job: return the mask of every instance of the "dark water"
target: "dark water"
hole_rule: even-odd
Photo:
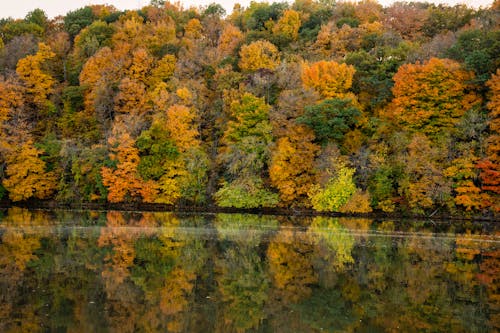
[[[413,332],[498,332],[500,328],[500,235],[495,225],[397,221],[375,221],[367,219],[262,217],[250,215],[178,215],[170,213],[155,213],[32,211],[12,209],[4,212],[0,220],[0,332]]]

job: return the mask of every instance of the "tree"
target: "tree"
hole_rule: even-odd
[[[320,61],[310,65],[304,64],[302,72],[302,80],[305,87],[312,88],[325,98],[341,98],[348,97],[348,91],[352,85],[353,76],[355,72],[354,67],[346,64],[340,64],[334,61]]]
[[[72,11],[66,14],[64,18],[64,28],[70,35],[73,38],[84,28],[90,25],[93,21],[97,19],[93,12],[91,7],[87,6],[82,8]]]
[[[279,37],[284,39],[286,41],[296,41],[298,38],[299,31],[301,24],[301,20],[299,12],[292,10],[284,10],[283,14],[276,24],[273,28],[273,34]]]
[[[7,166],[6,175],[2,183],[4,187],[8,190],[10,199],[14,201],[22,201],[34,197],[40,199],[47,199],[54,193],[57,183],[56,175],[52,172],[47,172],[45,162],[40,158],[41,152],[33,146],[33,142],[29,140],[21,145],[12,149],[6,158],[6,162]]]
[[[356,169],[341,165],[335,173],[323,187],[316,185],[311,188],[309,195],[314,209],[320,211],[328,211],[335,212],[339,211],[341,207],[345,205],[356,192],[356,185],[354,184],[353,177],[355,170]]]
[[[386,9],[386,15],[383,22],[385,27],[400,34],[403,39],[408,40],[417,40],[423,35],[422,28],[429,14],[427,10],[423,8],[417,3],[396,2]]]
[[[247,71],[256,71],[262,69],[274,70],[278,66],[280,62],[278,49],[271,43],[267,41],[263,40],[259,40],[251,43],[251,44],[243,46],[240,51],[240,60],[239,65],[242,70]]]
[[[446,131],[452,131],[462,115],[480,101],[479,96],[470,88],[469,83],[473,78],[473,74],[462,69],[459,63],[451,60],[432,58],[428,62],[402,65],[394,77],[393,99],[389,114],[390,118],[404,129],[414,132],[419,131],[434,138]]]
[[[232,119],[228,123],[222,139],[223,146],[218,159],[225,163],[227,181],[223,181],[223,186],[217,193],[215,197],[219,205],[250,208],[262,206],[268,207],[276,205],[278,198],[277,194],[267,191],[262,176],[270,154],[269,146],[272,140],[271,132],[272,128],[269,122],[269,114],[270,106],[266,104],[262,98],[258,98],[249,93],[245,93],[240,99],[232,102],[230,108]],[[238,196],[242,199],[237,200]]]
[[[305,109],[305,114],[297,118],[297,122],[308,126],[314,131],[317,141],[324,144],[331,140],[341,141],[346,133],[357,123],[361,113],[358,108],[354,106],[351,99],[343,99],[336,98],[332,99],[327,99],[316,105],[308,106]]]
[[[103,183],[108,188],[108,200],[111,202],[125,202],[141,198],[146,202],[151,202],[156,198],[157,190],[153,182],[145,182],[140,179],[138,174],[139,156],[139,151],[135,146],[135,140],[125,133],[116,138],[110,138],[109,142],[112,147],[111,160],[115,162],[115,167],[102,167],[101,172]]]
[[[399,182],[399,191],[408,202],[410,208],[415,212],[421,212],[436,205],[444,206],[451,197],[451,185],[444,175],[441,165],[445,151],[438,146],[432,144],[431,140],[421,133],[417,133],[413,137],[407,148],[409,152],[403,158],[402,165],[404,165],[404,170],[405,174]]]
[[[145,114],[148,110],[146,88],[145,84],[140,81],[127,77],[121,80],[118,88],[119,90],[118,94],[114,97],[115,107],[115,111],[120,113]]]
[[[180,153],[184,153],[191,148],[196,148],[200,146],[199,135],[198,129],[195,126],[194,120],[196,116],[193,111],[193,110],[183,105],[175,104],[168,109],[166,113],[166,119],[165,128],[169,133],[171,139],[175,144]]]
[[[19,61],[16,70],[19,76],[26,84],[27,92],[31,97],[31,98],[36,105],[43,108],[47,108],[49,103],[48,96],[53,93],[55,81],[53,77],[43,71],[43,66],[45,62],[55,57],[55,53],[50,48],[50,47],[43,43],[39,43],[37,53],[34,55],[25,57]]]
[[[299,125],[290,129],[287,136],[278,139],[276,143],[276,147],[273,152],[269,172],[272,185],[278,189],[280,193],[280,200],[285,206],[296,205],[308,205],[305,200],[310,189],[315,180],[315,176],[313,172],[313,161],[319,150],[319,147],[313,143],[314,136],[308,128]]]
[[[231,24],[227,24],[224,28],[219,38],[218,45],[218,50],[222,58],[223,57],[231,56],[237,47],[241,42],[243,38],[243,33],[238,28]]]

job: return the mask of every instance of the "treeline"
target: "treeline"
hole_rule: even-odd
[[[120,11],[112,6],[90,5],[51,20],[38,8],[21,20],[5,19],[0,20],[0,195],[15,202],[34,198],[71,202],[135,202],[206,205],[242,208],[277,207],[342,212],[385,212],[497,214],[500,210],[500,70],[500,1],[487,8],[474,9],[463,5],[452,6],[401,2],[385,8],[373,1],[347,2],[297,0],[293,3],[251,3],[247,8],[237,5],[227,16],[221,5],[184,9],[179,5],[157,0],[138,11]]]

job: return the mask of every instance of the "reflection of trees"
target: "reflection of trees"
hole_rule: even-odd
[[[215,222],[219,238],[219,239],[232,241],[244,244],[248,246],[255,246],[259,245],[263,237],[277,228],[278,224],[278,220],[273,216],[262,216],[246,214],[217,214]]]
[[[38,258],[35,252],[41,245],[40,239],[44,235],[36,228],[45,224],[47,215],[40,211],[31,212],[26,209],[16,208],[12,208],[8,210],[6,217],[2,219],[2,230],[0,230],[1,237],[0,250],[0,318],[9,318],[10,320],[4,319],[0,320],[0,331],[16,330],[23,331],[39,331],[41,319],[36,314],[36,305],[32,304],[27,304],[21,309],[22,317],[15,319],[11,314],[13,307],[13,303],[17,298],[18,287],[22,279],[28,263]]]
[[[306,234],[283,226],[272,239],[269,244],[267,252],[267,256],[269,263],[269,271],[272,277],[273,284],[279,298],[286,302],[297,302],[311,294],[311,290],[310,285],[317,283],[318,278],[312,267],[312,260],[313,247],[309,242]]]
[[[173,332],[186,331],[189,315],[189,311],[193,298],[193,291],[198,271],[203,264],[206,256],[203,242],[183,233],[179,232],[181,226],[185,223],[196,223],[197,221],[180,220],[173,213],[143,213],[142,226],[146,220],[150,220],[152,224],[160,227],[155,234],[141,235],[135,242],[136,257],[135,264],[131,270],[132,280],[144,292],[145,310],[141,317],[139,324],[142,329],[149,331],[167,330]]]
[[[492,331],[500,331],[500,249],[496,248],[497,249],[489,249],[482,254],[482,258],[480,266],[480,273],[477,278],[485,285],[488,298],[488,304],[490,313],[489,320],[489,325]]]
[[[405,330],[414,331],[429,331],[466,332],[484,329],[484,314],[480,309],[480,296],[470,273],[473,268],[454,258],[455,239],[446,235],[435,235],[426,230],[412,230],[404,235],[397,232],[390,233],[392,223],[384,223],[379,226],[379,231],[387,232],[384,236],[374,239],[373,247],[366,250],[374,253],[364,257],[368,260],[367,269],[368,283],[365,287],[369,290],[367,305],[373,309],[368,314],[375,326],[391,331]],[[458,249],[459,254],[463,250]]]
[[[129,269],[133,266],[135,255],[134,240],[135,236],[128,227],[138,222],[130,216],[127,220],[122,212],[111,211],[107,213],[107,220],[106,227],[101,228],[101,232],[98,242],[98,246],[107,250],[103,261],[104,265],[101,274],[106,294],[106,302],[105,306],[108,323],[110,331],[115,332],[115,331],[130,332],[134,331],[141,307],[135,301],[141,296],[128,278],[130,275]]]
[[[327,266],[334,268],[336,270],[341,271],[345,269],[346,265],[353,264],[354,260],[352,256],[352,250],[356,241],[353,236],[347,228],[340,224],[338,219],[325,217],[315,217],[308,231],[312,239],[317,246],[317,250],[321,258],[327,262]]]
[[[277,222],[274,217],[237,214],[218,214],[215,221],[215,225],[221,241],[225,241],[223,254],[216,259],[215,266],[218,289],[224,302],[221,317],[216,327],[216,331],[235,331],[240,332],[259,327],[266,316],[264,312],[264,306],[268,298],[269,278],[264,265],[258,251],[258,247],[265,235],[277,227]]]
[[[222,258],[218,258],[216,262],[216,266],[218,289],[224,302],[222,317],[223,321],[218,326],[218,331],[232,331],[243,332],[252,328],[258,328],[265,316],[263,309],[268,297],[267,293],[269,286],[269,280],[260,257],[253,247],[237,246],[230,248],[225,251]]]

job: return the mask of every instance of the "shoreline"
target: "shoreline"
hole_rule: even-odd
[[[411,219],[449,221],[468,221],[494,223],[500,222],[500,217],[496,216],[464,215],[452,214],[445,212],[439,212],[427,215],[408,212],[400,212],[388,213],[379,211],[375,211],[370,213],[351,213],[329,212],[321,212],[310,209],[284,208],[245,208],[223,207],[212,205],[204,205],[200,206],[192,205],[173,205],[154,203],[95,203],[91,202],[75,203],[67,203],[55,201],[47,201],[34,200],[21,202],[0,201],[0,209],[7,209],[13,207],[17,207],[29,209],[51,209],[84,210],[121,211],[173,212],[182,213],[214,213],[247,214],[289,216],[316,216],[339,217],[364,218],[379,219]]]

